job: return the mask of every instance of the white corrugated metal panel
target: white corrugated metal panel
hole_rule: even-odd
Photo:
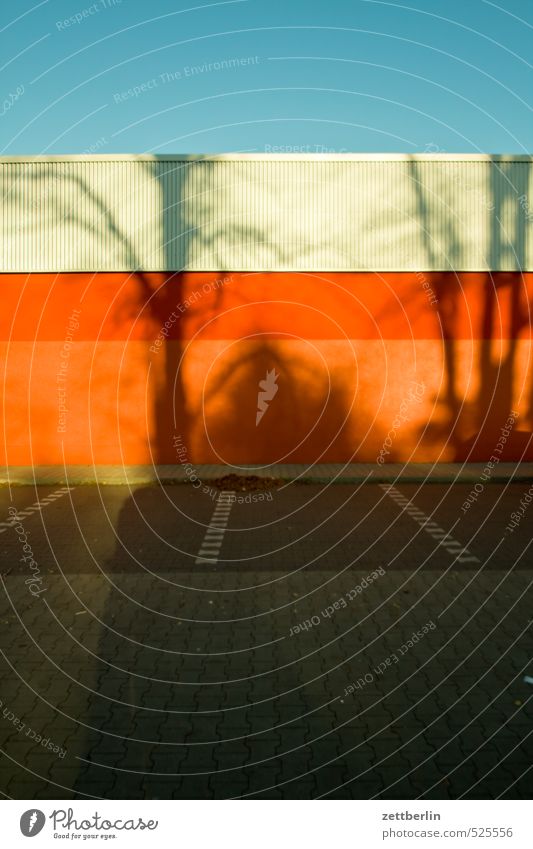
[[[413,270],[533,270],[533,157],[427,155],[418,156],[344,155],[309,156],[243,155],[181,157],[159,156],[7,157],[0,159],[0,177],[3,206],[0,267],[2,272],[130,270],[300,270],[304,271]]]

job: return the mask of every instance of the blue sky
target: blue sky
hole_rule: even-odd
[[[382,2],[375,0],[330,0],[321,4],[308,0],[242,0],[216,3],[125,0],[50,0],[21,3],[1,5],[0,20],[2,97],[0,146],[2,154],[155,152],[159,153],[245,151],[330,152],[344,151],[409,152],[438,151],[531,153],[533,146],[533,0],[413,0]]]

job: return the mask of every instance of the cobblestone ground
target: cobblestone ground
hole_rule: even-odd
[[[1,631],[0,790],[13,799],[102,798],[531,798],[533,688],[523,677],[533,674],[531,643],[532,506],[511,533],[504,530],[529,485],[489,485],[465,513],[460,509],[472,485],[397,485],[397,499],[377,485],[287,486],[266,495],[239,493],[229,512],[216,562],[195,563],[216,505],[213,496],[184,485],[164,487],[77,487],[33,508],[58,489],[21,487],[0,490],[0,518],[8,523],[10,504],[18,510],[19,524],[0,529],[2,573]]]

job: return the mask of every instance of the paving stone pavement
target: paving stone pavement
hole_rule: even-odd
[[[3,589],[1,605],[0,791],[16,799],[139,798],[531,798],[533,688],[522,679],[533,672],[531,656],[531,523],[526,516],[511,535],[504,530],[527,484],[491,485],[465,515],[460,508],[472,485],[408,484],[399,484],[400,491],[477,555],[480,564],[461,564],[376,485],[286,486],[271,492],[272,499],[233,504],[218,563],[195,565],[195,558],[213,512],[213,499],[184,486],[80,487],[21,521],[41,576],[38,596],[29,591],[30,570],[15,526],[0,538]],[[0,489],[0,513],[5,520],[10,503],[21,512],[51,488]]]

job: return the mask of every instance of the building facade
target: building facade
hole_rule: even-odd
[[[298,155],[6,157],[0,159],[2,194],[2,308],[0,316],[3,371],[3,462],[8,465],[85,464],[203,463],[334,462],[427,462],[489,460],[507,431],[499,459],[533,459],[529,443],[533,421],[532,309],[533,301],[533,157],[506,156]]]

